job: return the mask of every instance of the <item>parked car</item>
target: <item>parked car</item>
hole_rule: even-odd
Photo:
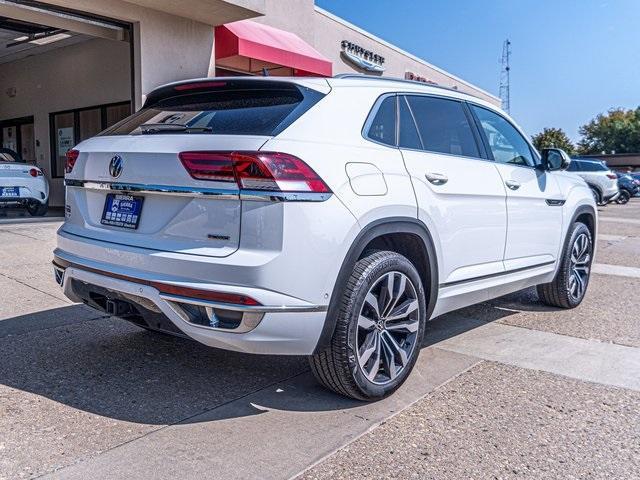
[[[31,216],[42,216],[47,213],[48,207],[49,186],[46,178],[40,168],[26,163],[17,152],[6,148],[0,148],[0,207],[24,207]]]
[[[616,199],[620,193],[618,188],[617,175],[609,169],[603,161],[590,159],[573,158],[568,170],[583,178],[590,187],[595,200],[598,205],[604,205]]]
[[[622,204],[626,204],[633,197],[637,195],[640,191],[640,181],[637,181],[632,177],[628,174],[616,173],[618,180],[618,185],[620,193],[616,200],[617,203]]]
[[[631,172],[629,175],[634,181],[634,183],[640,187],[640,173]],[[640,190],[636,195],[636,196],[640,196]]]
[[[167,85],[149,93],[143,109],[69,152],[66,165],[67,217],[57,236],[54,264],[56,278],[69,298],[150,329],[188,336],[208,346],[251,353],[309,356],[312,371],[323,385],[341,394],[361,400],[375,400],[391,393],[404,382],[417,360],[427,321],[444,313],[535,285],[542,302],[562,309],[579,306],[588,287],[597,223],[595,202],[586,182],[565,171],[571,161],[563,151],[551,148],[539,154],[512,120],[494,105],[458,91],[413,82],[358,76],[333,78],[223,78],[192,80]]]

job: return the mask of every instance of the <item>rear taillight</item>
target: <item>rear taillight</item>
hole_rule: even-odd
[[[283,153],[269,152],[181,152],[179,157],[186,170],[194,179],[214,181],[235,182],[241,190],[253,190],[283,192],[331,193],[330,189],[320,177],[303,161],[295,156]]]
[[[617,179],[618,177],[614,174],[607,174],[607,177],[610,179]]]
[[[65,174],[66,173],[71,173],[78,158],[80,152],[77,150],[69,150],[66,154]]]
[[[43,175],[42,171],[36,168],[32,168],[29,170],[29,174],[33,177],[41,176]]]

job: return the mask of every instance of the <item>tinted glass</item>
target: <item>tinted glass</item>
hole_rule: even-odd
[[[368,131],[368,137],[375,141],[392,146],[396,146],[396,96],[390,96],[383,100],[378,109]]]
[[[599,171],[607,171],[608,169],[606,166],[599,162],[595,162],[583,161],[585,162],[581,162],[581,170],[584,171],[588,171],[592,172]]]
[[[399,146],[405,148],[415,149],[418,150],[423,148],[416,126],[413,116],[410,110],[405,97],[400,97],[399,101],[400,121]]]
[[[281,125],[301,106],[306,98],[297,90],[292,89],[282,90],[242,90],[215,91],[175,96],[161,99],[151,106],[145,108],[103,132],[102,135],[122,135],[143,133],[142,124],[163,124],[181,126],[193,129],[189,133],[238,135],[275,135]],[[182,133],[185,131],[165,129],[158,133]]]
[[[472,107],[480,122],[484,131],[494,158],[498,163],[513,164],[527,166],[535,166],[535,162],[530,147],[522,135],[503,117],[487,109],[475,106]]]
[[[23,162],[25,161],[21,159],[16,152],[6,149],[0,148],[0,162],[25,163]]]
[[[580,167],[580,162],[576,160],[572,160],[567,170],[568,171],[574,172],[580,170],[579,165]]]
[[[417,125],[419,135],[424,149],[429,151],[462,156],[479,157],[479,151],[470,125],[462,104],[457,101],[425,96],[406,96]]]

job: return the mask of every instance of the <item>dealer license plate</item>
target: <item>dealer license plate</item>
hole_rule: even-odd
[[[106,198],[101,223],[105,225],[129,229],[137,229],[139,224],[144,197],[140,197],[121,194],[108,194]]]

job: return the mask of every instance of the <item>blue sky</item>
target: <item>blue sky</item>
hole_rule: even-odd
[[[563,128],[573,140],[579,139],[578,128],[596,115],[613,107],[635,108],[640,105],[640,0],[455,0],[316,0],[316,4],[376,35],[496,95],[499,89],[500,59],[503,41],[508,37],[512,43],[511,76],[511,113],[530,136],[547,126]]]

